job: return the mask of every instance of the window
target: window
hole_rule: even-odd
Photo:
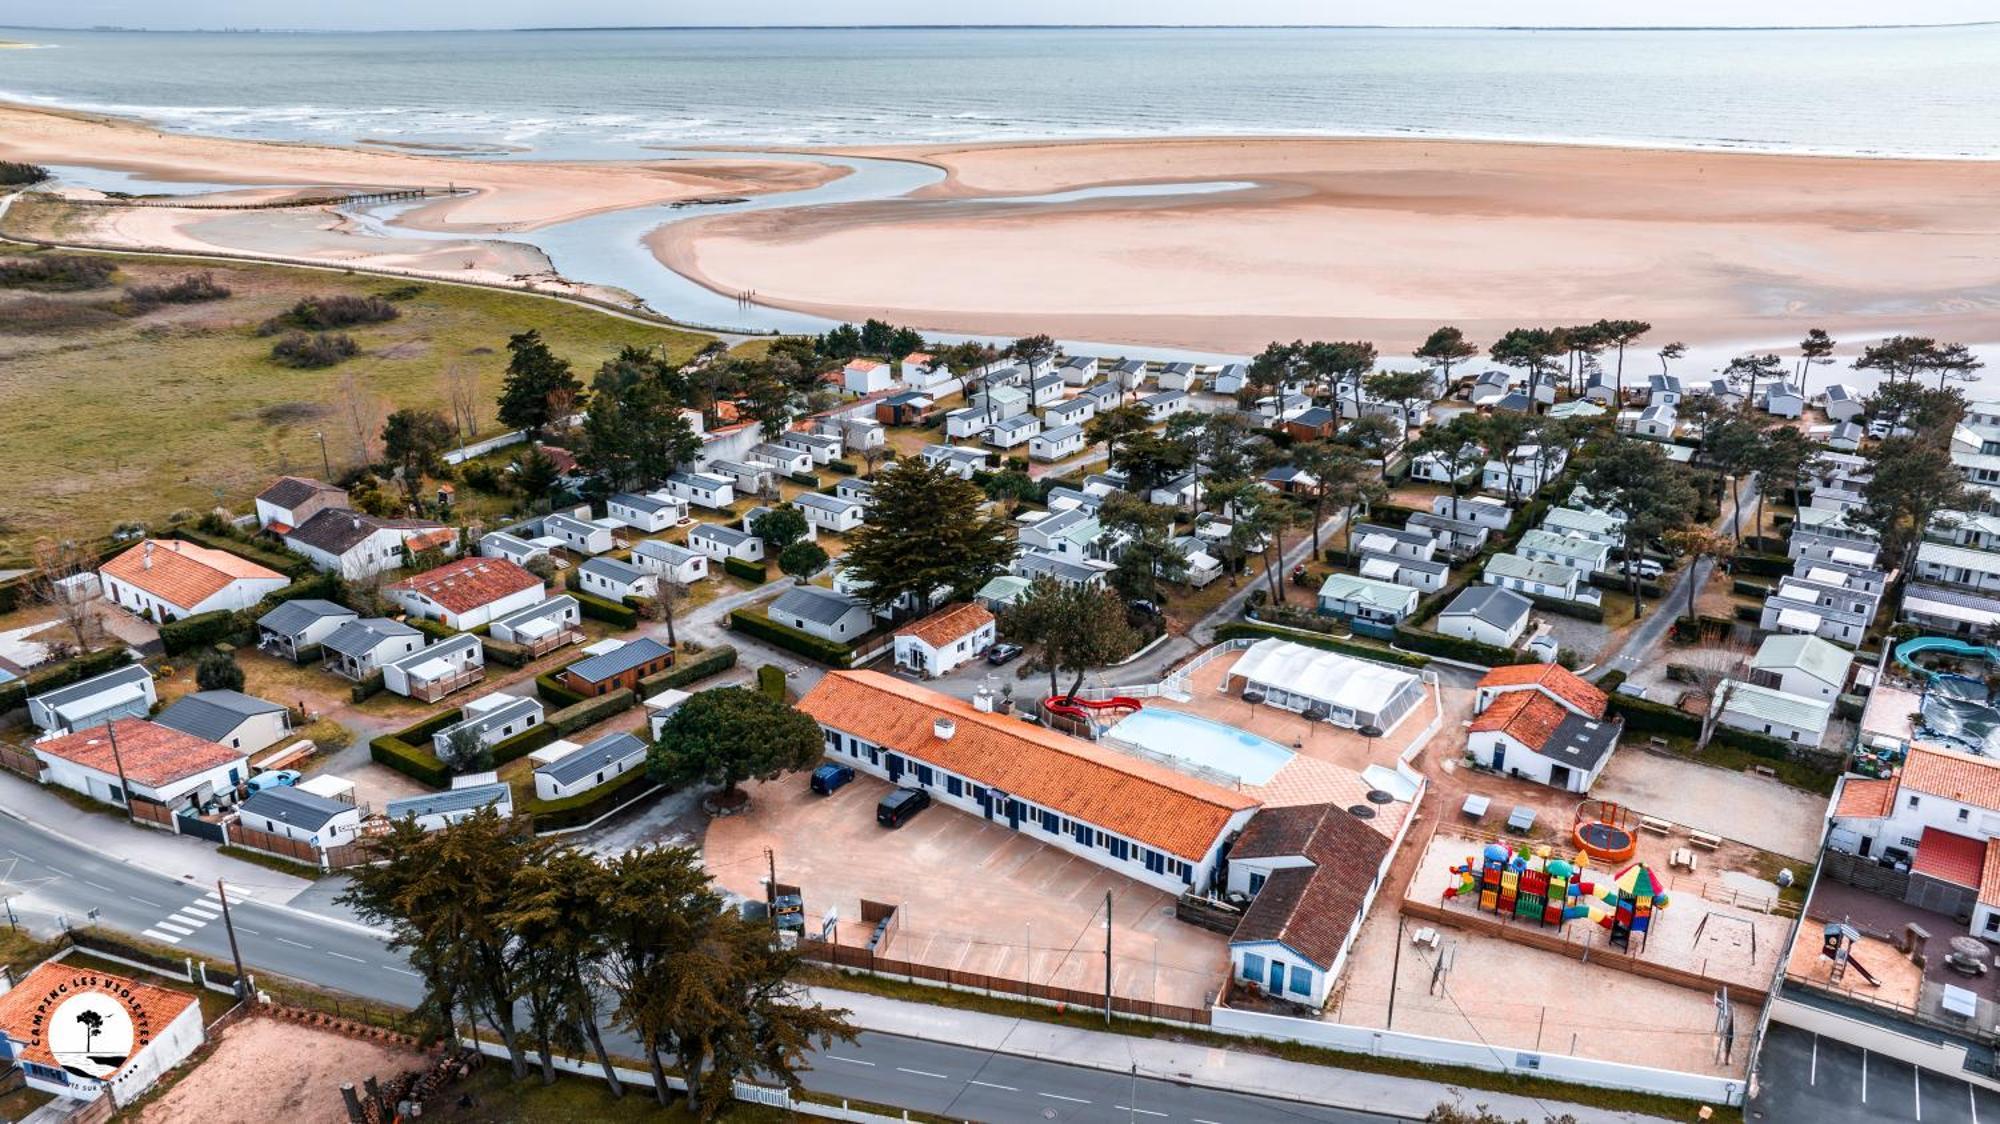
[[[1963,823],[1969,821],[1970,810],[1965,808],[1960,808],[1957,813],[1957,821]]]
[[[1310,970],[1294,964],[1291,968],[1288,989],[1293,993],[1299,995],[1310,995],[1313,983],[1313,974]]]
[[[1262,982],[1265,971],[1265,962],[1262,956],[1255,953],[1245,952],[1243,955],[1241,977],[1247,980]]]
[[[1915,795],[1912,795],[1908,798],[1907,807],[1913,809],[1917,808],[1919,804],[1919,797]]]
[[[1248,879],[1248,892],[1253,896],[1257,894],[1266,880],[1266,875],[1261,872],[1251,872]]]
[[[951,796],[958,797],[963,795],[963,784],[959,777],[947,775],[945,782],[947,791]]]

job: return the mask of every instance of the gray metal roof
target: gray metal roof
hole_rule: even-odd
[[[594,574],[622,584],[631,584],[647,577],[647,572],[630,563],[615,559],[599,557],[586,560],[579,568],[580,572]]]
[[[1039,436],[1043,440],[1049,442],[1059,442],[1083,434],[1083,426],[1076,424],[1065,424],[1044,430]]]
[[[641,638],[626,643],[612,651],[589,657],[567,667],[565,671],[589,682],[601,682],[665,655],[671,655],[671,649],[651,638]]]
[[[634,548],[634,556],[658,559],[671,565],[679,565],[698,557],[706,557],[697,552],[680,545],[645,539]]]
[[[32,700],[50,707],[58,707],[70,702],[90,697],[103,691],[127,684],[137,684],[150,680],[151,674],[143,665],[131,664],[40,695],[33,696]]]
[[[389,639],[423,635],[417,628],[386,618],[364,618],[344,624],[326,639],[323,646],[340,654],[355,657],[363,657]]]
[[[1479,584],[1467,587],[1442,611],[1441,616],[1470,615],[1509,631],[1532,611],[1532,601],[1514,591],[1496,586]]]
[[[560,594],[549,597],[539,604],[520,609],[490,622],[492,627],[515,627],[523,623],[560,614],[567,610],[575,609],[579,606],[574,597],[568,594]]]
[[[288,510],[292,509],[320,494],[340,491],[338,487],[308,478],[286,476],[280,478],[260,493],[256,498]]]
[[[448,742],[452,735],[462,730],[470,730],[482,735],[518,719],[530,716],[540,716],[544,711],[539,699],[531,697],[513,697],[508,701],[481,712],[470,715],[436,732],[433,739],[442,738]]]
[[[388,802],[385,806],[385,814],[390,820],[472,810],[511,800],[511,788],[505,784],[497,783],[456,789]]]
[[[1615,749],[1622,729],[1622,722],[1606,719],[1591,719],[1572,713],[1566,713],[1565,717],[1537,752],[1564,764],[1587,771],[1594,768]]]
[[[835,623],[864,603],[858,599],[835,591],[813,586],[795,586],[771,603],[770,615],[784,614],[827,625]]]
[[[642,755],[646,752],[647,743],[630,732],[618,732],[599,737],[566,756],[534,770],[537,775],[548,776],[554,783],[565,785],[581,780],[636,753]]]
[[[848,498],[817,493],[802,493],[793,502],[795,506],[814,508],[838,514],[861,507],[858,501]]]
[[[163,709],[153,720],[157,723],[211,742],[223,743],[230,733],[248,719],[263,714],[283,712],[286,707],[233,690],[212,690],[197,692],[180,698]]]
[[[418,649],[393,660],[390,665],[407,669],[428,660],[452,655],[460,651],[481,648],[481,643],[478,637],[468,633],[462,633]]]
[[[671,499],[662,499],[651,496],[632,493],[620,493],[610,496],[606,504],[615,504],[649,514],[655,514],[664,510],[677,510],[680,506],[679,501]]]
[[[282,603],[261,617],[258,622],[261,628],[283,636],[297,636],[318,621],[336,617],[356,618],[358,613],[329,601],[314,599],[301,599]]]
[[[252,794],[238,807],[241,812],[262,816],[309,831],[317,831],[342,813],[356,810],[356,806],[292,787],[280,785],[264,789]]]
[[[721,525],[704,523],[695,527],[690,533],[690,540],[698,536],[702,538],[710,539],[720,544],[731,547],[751,541],[757,537],[747,532]]]

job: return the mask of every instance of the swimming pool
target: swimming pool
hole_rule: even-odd
[[[1106,734],[1108,738],[1154,753],[1241,778],[1245,784],[1264,785],[1294,756],[1291,750],[1262,737],[1192,714],[1148,706],[1115,723]]]

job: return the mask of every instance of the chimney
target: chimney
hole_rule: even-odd
[[[934,720],[934,735],[940,740],[948,741],[954,736],[956,727],[955,721],[948,717],[940,717]]]
[[[973,704],[976,710],[983,713],[991,713],[993,709],[993,697],[991,691],[982,686],[977,692],[973,700]]]
[[[142,569],[149,570],[152,568],[152,557],[154,548],[154,544],[150,539],[142,544]]]
[[[351,524],[353,530],[361,530],[361,521],[358,516],[351,516]]]

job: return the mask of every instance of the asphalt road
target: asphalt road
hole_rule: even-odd
[[[1598,667],[1588,675],[1594,680],[1616,669],[1629,674],[1648,662],[1687,601],[1689,583],[1696,583],[1696,589],[1704,588],[1715,565],[1712,559],[1703,558],[1684,568],[1665,597],[1653,605],[1651,617],[1644,619],[1628,635],[1618,654],[1601,657]],[[1753,513],[1760,481],[1753,477],[1744,485],[1744,493],[1735,511]],[[1717,531],[1731,526],[1730,512],[1724,511],[1713,525]]]
[[[987,1121],[1185,1121],[1191,1124],[1279,1124],[1290,1121],[1364,1122],[1400,1119],[1194,1087],[1128,1075],[878,1033],[863,1033],[856,1042],[811,1055],[814,1068],[802,1075],[806,1088],[822,1093]],[[73,847],[59,836],[10,816],[0,815],[0,891],[19,920],[38,930],[52,929],[59,918],[76,927],[93,924],[227,963],[231,954],[216,887],[173,878]],[[228,895],[241,954],[250,974],[275,973],[367,999],[408,1006],[420,997],[421,979],[381,937],[361,926],[257,900],[258,886],[230,884]],[[637,1054],[630,1037],[612,1031],[606,1039],[618,1053]]]
[[[1781,1124],[1794,1121],[1812,1121],[1816,1124],[1967,1124],[2000,1121],[2000,1094],[1932,1071],[1921,1070],[1854,1046],[1774,1021],[1764,1041],[1758,1094],[1745,1106],[1748,1121]]]

